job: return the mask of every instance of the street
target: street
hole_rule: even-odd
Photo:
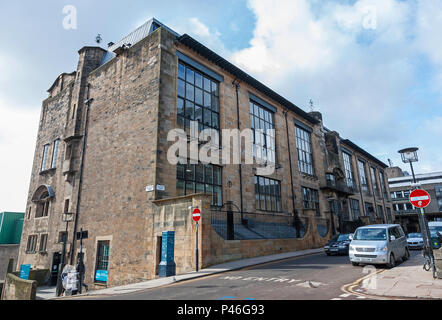
[[[158,288],[124,294],[108,296],[90,296],[86,299],[115,300],[246,300],[250,299],[259,300],[350,300],[369,299],[361,295],[352,294],[342,290],[343,286],[350,284],[366,276],[375,270],[371,268],[357,267],[352,266],[347,256],[327,256],[323,253],[283,260],[234,271],[177,283]],[[383,271],[385,266],[377,266],[376,271]],[[415,251],[410,253],[414,257],[421,252]]]

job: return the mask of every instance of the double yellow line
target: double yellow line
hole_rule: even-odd
[[[353,282],[353,283],[342,286],[341,289],[345,293],[363,297],[366,298],[378,300],[410,300],[410,298],[393,297],[381,296],[363,293],[354,290],[356,289],[354,288],[361,287],[363,281],[371,277],[376,276],[388,270],[380,270],[374,273],[371,273]],[[411,300],[413,300],[412,297]]]

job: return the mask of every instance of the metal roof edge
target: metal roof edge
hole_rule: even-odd
[[[348,145],[350,147],[354,149],[371,160],[382,166],[384,169],[388,167],[390,167],[384,163],[366,151],[348,139],[341,139],[341,142]]]

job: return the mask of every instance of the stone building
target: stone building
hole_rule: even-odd
[[[75,235],[80,229],[89,231],[81,249],[86,267],[86,282],[97,287],[131,283],[157,277],[161,256],[162,231],[175,231],[174,259],[177,273],[187,272],[195,269],[195,223],[191,220],[190,208],[197,206],[202,209],[199,249],[199,265],[203,267],[232,260],[289,251],[321,247],[336,231],[348,232],[362,224],[391,222],[391,203],[384,171],[387,166],[351,141],[324,127],[321,114],[317,112],[307,113],[186,34],[179,35],[156,20],[152,19],[116,44],[110,43],[106,50],[98,47],[85,47],[80,50],[77,70],[59,76],[49,90],[49,97],[43,102],[20,252],[19,263],[29,263],[35,268],[50,268],[59,263],[63,240],[67,239],[66,253],[69,263],[75,263],[80,251]],[[198,121],[199,129],[252,129],[254,134],[253,149],[254,156],[277,164],[274,172],[266,177],[257,175],[259,164],[173,164],[168,161],[168,150],[174,142],[167,140],[168,132],[179,127],[190,136],[191,120]],[[41,253],[29,244],[44,242],[45,251]],[[63,221],[63,213],[71,213],[74,218],[69,224]],[[226,222],[228,215],[233,215],[235,219]],[[257,129],[275,129],[263,133]]]
[[[413,185],[413,178],[411,175],[407,175],[398,167],[391,167],[386,170],[387,174],[389,177],[388,181],[390,189],[394,212],[397,222],[403,226],[405,232],[409,233],[416,232],[420,232],[418,216],[420,213],[420,209],[414,207],[409,201],[410,192],[414,189]],[[419,188],[426,190],[430,194],[431,200],[430,204],[424,209],[425,215],[428,221],[442,221],[442,172],[432,172],[434,173],[420,174],[416,174],[416,181],[420,184]]]

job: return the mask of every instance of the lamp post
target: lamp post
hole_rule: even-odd
[[[420,209],[420,215],[418,212],[418,218],[426,248],[430,258],[433,269],[434,269],[434,259],[431,240],[431,236],[429,230],[428,223],[425,217],[425,213],[423,208]],[[418,186],[413,167],[413,162],[418,162],[418,157],[417,152],[419,149],[415,147],[403,149],[398,151],[401,155],[403,163],[409,163],[411,168],[413,180],[414,189],[418,189]]]
[[[68,228],[69,222],[73,221],[74,215],[75,214],[66,212],[62,214],[62,222],[66,222],[66,226],[65,235],[63,239],[63,246],[62,251],[61,262],[59,266],[57,278],[56,295],[57,297],[61,295],[62,289],[62,281],[61,276],[63,268],[64,268],[66,251],[66,247],[68,235]]]

